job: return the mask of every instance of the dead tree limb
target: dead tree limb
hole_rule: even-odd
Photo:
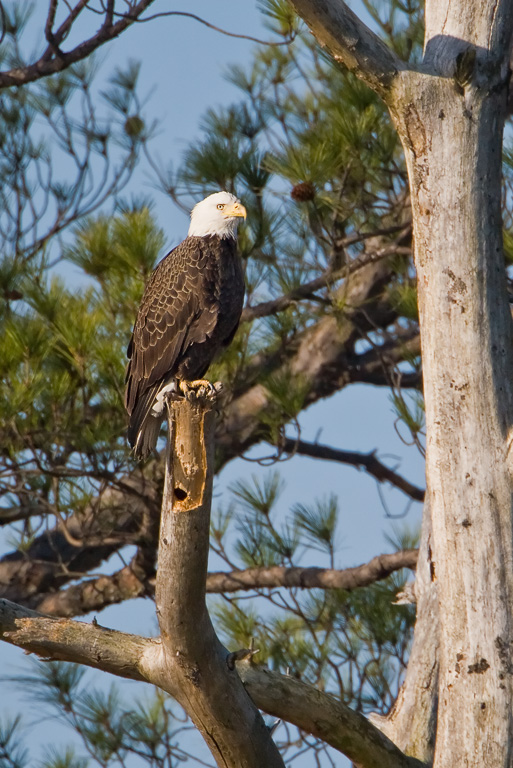
[[[320,45],[327,48],[337,62],[345,66],[374,90],[383,98],[387,96],[397,72],[406,68],[405,63],[373,32],[366,26],[344,2],[332,2],[328,0],[291,0],[292,5],[296,11],[305,21]]]
[[[207,574],[206,593],[222,593],[279,588],[322,589],[342,589],[349,591],[372,584],[387,577],[392,573],[403,568],[415,569],[417,561],[417,550],[412,549],[377,555],[369,561],[360,565],[341,569],[295,566],[276,566],[258,567],[239,570],[211,572]],[[129,564],[112,574],[102,574],[64,589],[39,593],[32,598],[30,607],[47,615],[69,618],[104,609],[110,605],[134,598],[154,596],[155,574],[149,574],[140,566],[137,554]]]
[[[363,468],[380,483],[387,482],[399,489],[416,501],[424,501],[425,490],[416,486],[381,462],[376,456],[376,451],[371,451],[367,453],[337,449],[317,443],[311,443],[301,440],[295,440],[291,438],[284,438],[279,447],[286,453],[295,454],[352,465],[359,469]]]
[[[251,697],[267,712],[295,724],[302,730],[306,730],[345,754],[357,765],[366,768],[422,768],[425,764],[405,754],[383,733],[377,728],[362,714],[354,711],[334,697],[289,676],[282,675],[263,667],[252,665],[249,654],[234,663]]]
[[[206,607],[206,588],[214,459],[213,455],[215,419],[212,402],[205,399],[179,399],[169,404],[169,436],[166,457],[166,477],[163,497],[156,590],[156,602],[162,642],[162,656],[153,673],[158,685],[165,688],[168,680],[173,679],[173,693],[202,734],[219,766],[226,768],[283,768],[283,761],[257,708],[247,694],[235,670],[230,670],[226,662],[228,653],[217,638]]]
[[[401,752],[387,736],[361,714],[355,712],[332,696],[305,683],[250,663],[246,651],[235,654],[234,670],[228,670],[225,659],[220,660],[231,676],[240,677],[249,695],[260,709],[295,724],[304,731],[324,740],[329,745],[354,759],[364,768],[416,768],[423,764]],[[163,646],[161,638],[149,639],[104,628],[97,624],[89,624],[72,620],[47,617],[6,600],[0,599],[0,639],[47,659],[81,663],[125,678],[158,684],[155,672],[160,668],[166,674],[162,666]],[[168,676],[162,687],[175,696],[178,681]],[[264,756],[258,768],[267,768]],[[247,765],[242,761],[220,765]],[[190,683],[194,685],[194,675]],[[203,683],[200,675],[198,683]]]

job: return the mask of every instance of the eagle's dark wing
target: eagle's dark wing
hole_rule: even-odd
[[[161,417],[152,425],[151,412],[158,391],[175,376],[196,378],[203,375],[217,350],[236,331],[242,306],[243,282],[231,279],[220,264],[226,264],[226,258],[220,258],[220,250],[226,257],[226,244],[219,245],[219,240],[194,237],[185,240],[164,258],[153,273],[145,290],[127,353],[129,358],[126,379],[127,386],[125,402],[130,418],[128,436],[131,444],[138,442],[142,426],[147,425],[145,444],[153,442],[160,426]],[[233,264],[240,264],[233,241]],[[141,456],[144,452],[136,447],[136,452]]]
[[[191,343],[204,341],[215,327],[218,310],[217,298],[207,289],[212,277],[212,266],[199,238],[188,238],[163,259],[152,274],[144,293],[127,353],[130,360],[127,371],[126,405],[128,412],[132,413],[136,400],[147,389],[164,378],[173,375],[180,359]]]

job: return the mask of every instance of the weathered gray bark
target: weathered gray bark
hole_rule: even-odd
[[[392,739],[398,747],[406,753],[428,763],[432,763],[436,735],[438,702],[439,628],[438,583],[433,570],[431,518],[428,504],[426,503],[423,516],[422,531],[415,581],[415,593],[417,612],[413,645],[408,662],[408,673],[393,708],[388,717],[370,716],[371,721]]]
[[[511,475],[508,457],[508,433],[513,413],[511,391],[513,371],[511,321],[507,304],[500,219],[501,140],[506,100],[506,70],[497,54],[493,56],[484,48],[478,51],[471,83],[461,86],[451,77],[410,74],[398,80],[393,112],[405,147],[412,192],[427,425],[427,485],[432,514],[433,579],[437,578],[440,610],[440,684],[435,765],[450,766],[465,758],[466,766],[509,766],[513,733],[510,713],[512,700],[510,649],[512,645],[511,607],[513,595],[511,502]],[[437,46],[451,50],[446,38],[430,41],[429,49],[435,61],[446,55]],[[452,62],[454,68],[462,43],[454,39]],[[487,43],[468,34],[472,44]]]
[[[417,71],[404,66],[375,41],[375,52],[368,38],[372,33],[350,15],[344,3],[325,0],[291,0],[319,40],[384,98],[395,122],[406,154],[412,202],[422,346],[427,432],[427,495],[432,521],[430,541],[430,580],[437,585],[439,612],[439,660],[437,733],[433,765],[448,768],[456,765],[493,767],[510,766],[513,751],[512,688],[513,621],[511,427],[513,416],[513,349],[510,318],[507,302],[501,234],[501,155],[513,19],[513,6],[504,0],[427,0],[424,62]],[[428,756],[433,706],[418,702],[418,712],[424,712],[424,726],[417,717],[415,734],[424,733],[424,744],[412,743],[408,747],[420,756]],[[402,723],[401,708],[409,709],[405,720],[412,715],[412,697],[402,696],[387,726]],[[420,603],[417,627],[422,638],[433,605],[429,598]],[[413,665],[410,674],[420,682],[427,658]],[[423,656],[416,640],[417,661]],[[404,691],[413,691],[407,677]],[[430,684],[433,701],[437,690]]]

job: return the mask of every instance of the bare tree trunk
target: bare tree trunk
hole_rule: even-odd
[[[503,117],[505,113],[506,83],[500,72],[500,61],[495,61],[495,77],[479,73],[493,66],[488,53],[472,49],[477,71],[461,74],[473,82],[461,85],[455,79],[409,75],[399,79],[397,98],[393,111],[406,152],[412,196],[427,426],[427,485],[432,514],[432,579],[437,580],[440,606],[440,670],[439,703],[435,765],[508,766],[513,738],[511,712],[511,672],[513,576],[512,563],[511,475],[508,457],[508,432],[512,417],[511,382],[513,372],[511,324],[507,303],[501,235],[500,190]],[[428,46],[435,59],[447,55],[451,44],[441,35]],[[457,63],[462,41],[453,40],[452,63]]]
[[[437,730],[434,765],[440,768],[456,766],[498,768],[512,765],[513,750],[513,616],[511,428],[513,416],[513,349],[501,236],[501,156],[513,19],[513,5],[505,0],[426,0],[425,56],[417,70],[396,58],[342,3],[331,0],[291,0],[323,46],[379,93],[388,105],[403,143],[408,169],[413,212],[427,426],[427,498],[432,518],[430,576],[439,594],[439,668]],[[411,696],[402,696],[388,725],[397,724],[397,735],[403,742],[402,726],[411,712]],[[428,756],[432,730],[424,722],[424,743],[407,745],[417,755]],[[428,599],[420,602],[417,628],[422,637],[432,604]],[[414,663],[409,674],[418,683],[420,667]],[[414,652],[422,657],[417,638]],[[407,677],[404,691],[413,690]]]

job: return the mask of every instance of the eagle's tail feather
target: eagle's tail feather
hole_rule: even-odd
[[[157,382],[146,390],[138,399],[131,415],[127,435],[130,444],[134,451],[134,454],[137,459],[144,459],[148,457],[156,447],[161,425],[165,415],[164,409],[160,414],[156,415],[152,411],[157,396],[159,391],[163,386],[162,382]]]
[[[163,416],[153,416],[150,412],[138,432],[133,448],[136,459],[145,459],[151,454],[156,447],[163,419]]]

